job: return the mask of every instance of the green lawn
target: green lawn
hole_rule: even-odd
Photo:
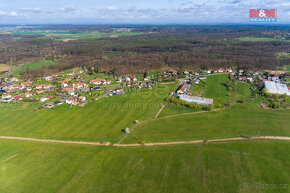
[[[105,192],[154,193],[158,192],[163,193],[180,192],[184,193],[201,192],[221,192],[225,193],[242,192],[249,192],[253,193],[260,192],[289,192],[290,171],[289,154],[290,143],[285,141],[272,141],[266,140],[242,142],[217,143],[206,145],[182,145],[178,146],[122,148],[104,147],[95,147],[61,144],[50,144],[9,140],[0,140],[0,192],[11,193],[52,193],[77,192],[81,193],[94,192],[100,193]],[[258,188],[269,184],[289,184],[286,186],[282,185],[278,188]]]
[[[290,65],[286,65],[286,70],[289,71],[290,71]]]
[[[260,107],[257,102],[253,101],[246,104],[241,104],[239,103],[227,109],[213,112],[199,112],[195,114],[183,115],[172,117],[156,119],[153,121],[139,124],[135,129],[122,143],[137,143],[141,141],[150,142],[163,142],[172,141],[195,140],[205,138],[213,139],[246,136],[269,135],[286,136],[290,136],[290,119],[286,118],[290,116],[290,110],[265,110]]]
[[[39,61],[26,64],[20,66],[16,68],[13,72],[13,74],[18,75],[22,72],[21,71],[27,68],[34,69],[38,69],[43,67],[44,66],[52,65],[53,64],[57,64],[58,62],[47,60],[42,60],[44,61]]]
[[[242,37],[238,38],[238,40],[243,41],[281,41],[290,42],[290,40],[286,40],[271,38],[256,37]]]
[[[165,99],[176,85],[158,85],[152,90],[145,89],[133,92],[129,94],[104,98],[98,101],[92,102],[88,104],[83,108],[79,107],[70,108],[66,105],[54,108],[55,109],[44,109],[36,110],[38,106],[33,106],[29,104],[22,105],[20,104],[0,104],[0,120],[1,124],[0,131],[0,135],[30,137],[48,139],[79,140],[86,141],[112,141],[116,142],[121,138],[123,134],[121,130],[134,125],[134,120],[140,120],[140,121],[152,119],[158,111]]]

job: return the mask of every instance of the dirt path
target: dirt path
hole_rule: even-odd
[[[165,107],[167,105],[170,98],[170,96],[171,98],[174,92],[179,86],[181,84],[179,81],[179,84],[174,88],[173,92],[171,92],[169,96],[167,98],[162,106],[155,116],[154,119],[156,119]]]
[[[168,142],[158,142],[154,143],[136,144],[113,144],[113,146],[120,147],[124,147],[141,146],[152,146],[169,145],[187,144],[194,144],[206,142],[207,143],[212,142],[216,142],[233,141],[247,140],[264,139],[268,139],[285,140],[290,140],[290,137],[271,136],[270,136],[256,136],[258,137],[242,138],[244,137],[233,138],[217,139],[213,139],[205,141],[201,140],[186,141]]]
[[[16,154],[2,161],[5,162],[6,162],[20,155],[18,154]]]
[[[55,140],[39,139],[30,138],[16,137],[4,136],[0,136],[0,139],[10,139],[19,140],[30,141],[43,142],[56,143],[73,144],[89,145],[100,146],[109,146],[110,144],[110,142],[103,142],[105,143],[97,142],[89,142],[73,141],[69,141]]]
[[[160,109],[155,116],[154,119],[156,119],[165,107],[167,104],[168,103],[168,99],[172,96],[173,93],[171,93],[166,100]]]
[[[116,143],[118,144],[113,144],[113,146],[118,147],[123,147],[144,146],[154,146],[169,145],[190,144],[206,143],[213,142],[235,141],[248,140],[264,139],[283,140],[290,140],[290,137],[274,136],[253,136],[255,137],[243,138],[245,137],[231,138],[220,139],[202,140],[183,141],[169,142],[158,142],[154,143],[136,144],[122,144]],[[71,141],[54,140],[38,139],[30,138],[16,137],[4,136],[0,136],[0,139],[8,139],[17,140],[30,141],[43,142],[52,143],[73,144],[85,145],[104,146],[108,146],[112,143],[109,142],[103,142],[105,143],[98,142],[91,142]],[[12,159],[19,155],[16,155],[9,159]]]

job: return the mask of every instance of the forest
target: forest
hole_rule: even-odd
[[[66,30],[73,32],[97,30],[103,33],[109,33],[118,29],[129,29],[133,32],[142,33],[142,35],[134,35],[99,38],[81,39],[69,41],[64,41],[45,37],[41,34],[34,34],[22,35],[11,33],[0,33],[0,63],[12,65],[19,65],[34,61],[45,60],[57,61],[56,64],[49,65],[39,69],[23,69],[20,74],[26,78],[31,78],[59,72],[76,67],[95,69],[101,69],[102,71],[116,75],[123,75],[131,73],[143,73],[146,71],[163,69],[164,68],[172,68],[177,70],[214,69],[222,67],[236,67],[253,70],[264,69],[277,69],[290,64],[290,57],[279,57],[279,53],[290,53],[290,44],[289,40],[267,41],[241,41],[241,38],[270,38],[285,34],[289,34],[289,26],[225,26],[140,26],[136,25],[128,26],[67,26],[55,25],[53,26],[42,26],[38,28],[33,25],[33,30]]]

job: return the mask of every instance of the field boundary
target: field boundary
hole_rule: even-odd
[[[112,144],[112,146],[117,147],[124,147],[145,146],[155,146],[170,145],[191,144],[198,144],[203,143],[207,144],[210,142],[215,142],[236,141],[245,141],[261,139],[280,140],[286,140],[290,141],[290,137],[276,136],[255,136],[251,137],[240,137],[234,138],[214,139],[205,140],[207,139],[198,140],[186,141],[165,142],[161,142],[138,144],[122,144],[118,143],[116,144]],[[7,139],[16,140],[29,141],[42,142],[51,143],[72,144],[85,145],[104,146],[108,146],[112,143],[108,142],[94,142],[74,141],[70,141],[54,140],[40,139],[30,138],[18,137],[4,136],[0,136],[0,139]]]

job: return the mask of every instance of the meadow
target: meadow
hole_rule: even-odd
[[[158,192],[162,193],[179,192],[185,193],[200,192],[249,192],[253,193],[260,192],[289,192],[290,168],[288,151],[290,143],[286,141],[273,141],[269,140],[225,142],[206,145],[185,145],[154,147],[134,147],[124,148],[83,146],[63,144],[50,144],[34,142],[7,140],[0,140],[0,192],[11,193],[28,193],[77,192],[81,193],[94,192],[136,192],[153,193]]]
[[[134,126],[134,121],[136,120],[143,121],[152,119],[158,111],[165,99],[176,85],[158,85],[152,90],[144,89],[136,91],[133,91],[127,94],[105,98],[87,104],[84,108],[78,107],[74,107],[70,108],[66,105],[60,106],[53,109],[40,108],[40,105],[25,103],[27,104],[0,104],[0,123],[1,121],[0,135],[30,137],[46,139],[52,139],[92,141],[108,141],[115,142],[119,140],[122,135],[122,130],[126,128]]]
[[[51,64],[55,64],[59,63],[57,61],[43,60],[42,61],[38,61],[25,64],[20,66],[16,68],[13,72],[14,75],[18,75],[22,72],[21,71],[27,68],[34,69],[39,69],[43,67],[44,66],[53,65]]]
[[[241,37],[237,39],[240,41],[255,41],[253,42],[260,41],[277,41],[290,42],[290,40],[277,39],[273,38],[256,37],[255,37]]]
[[[162,142],[196,140],[205,138],[208,139],[225,138],[247,136],[269,135],[286,136],[290,136],[290,120],[286,118],[290,116],[290,110],[266,110],[261,108],[257,102],[252,101],[245,104],[237,104],[229,108],[217,111],[209,112],[197,112],[195,113],[175,116],[161,117],[152,121],[139,124],[131,134],[122,143],[137,143],[141,141],[148,142]]]

